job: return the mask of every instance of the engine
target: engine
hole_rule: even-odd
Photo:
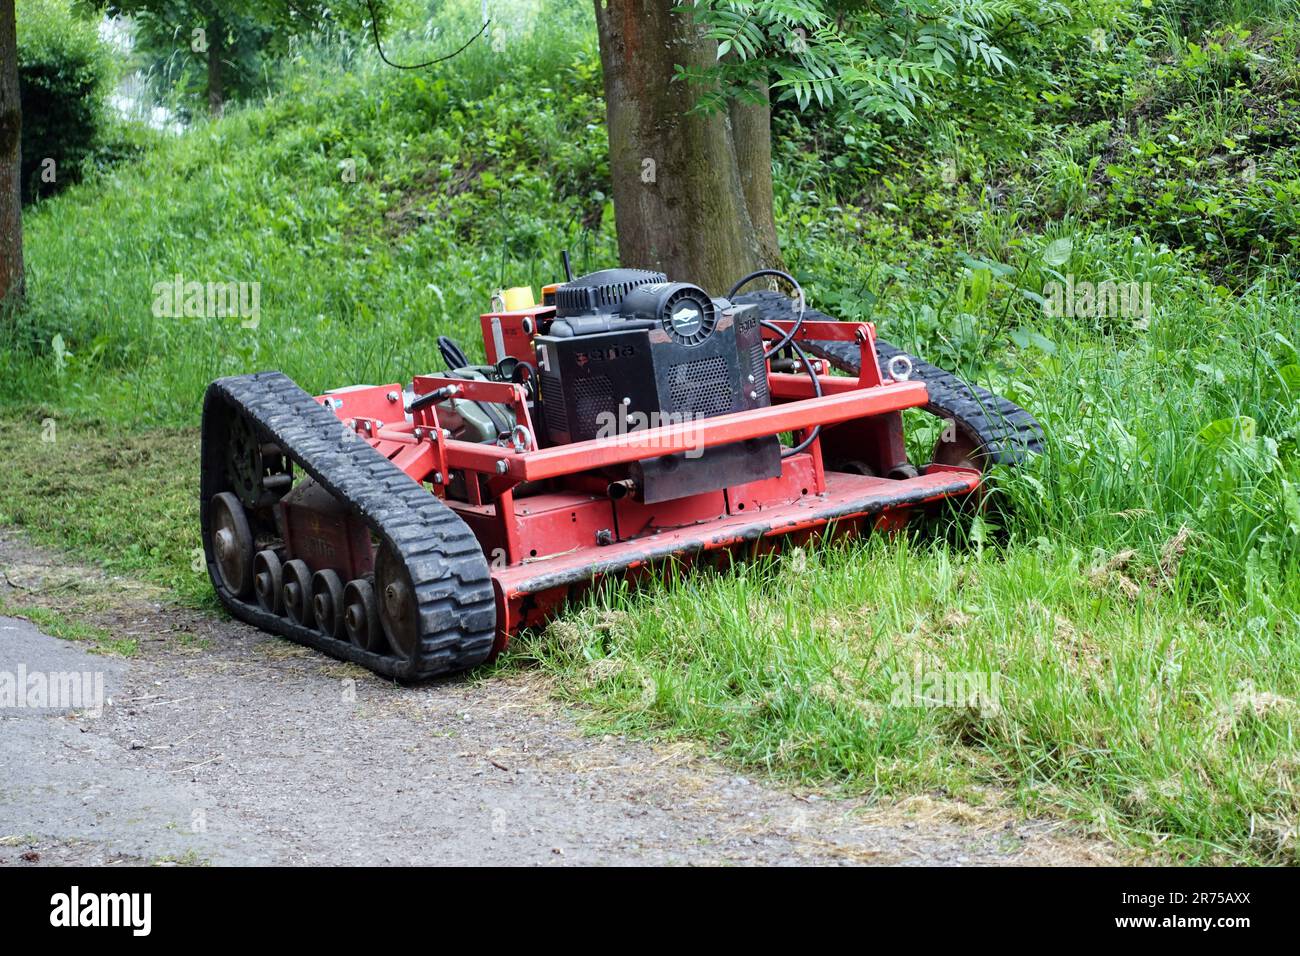
[[[736,306],[691,284],[669,281],[663,273],[616,268],[587,275],[560,286],[555,293],[555,316],[546,333],[535,337],[542,418],[551,444],[578,442],[758,408],[769,404],[766,363],[759,321],[750,306]],[[775,476],[781,471],[779,439],[771,437],[663,456],[633,466],[632,479],[643,501],[654,502]]]

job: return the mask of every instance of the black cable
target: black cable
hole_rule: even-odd
[[[783,278],[798,291],[801,306],[804,298],[801,286],[789,273],[774,269],[760,269],[743,277],[733,285],[727,295],[728,299],[732,298],[744,285],[757,278],[768,276]]]
[[[796,356],[804,365],[812,381],[814,394],[818,398],[823,396],[819,378],[814,367],[798,343],[790,342],[789,347],[795,352]],[[819,437],[822,425],[815,426],[806,438],[798,445],[788,449],[782,449],[781,458],[788,458],[803,451],[815,440]],[[760,324],[769,330],[780,334],[780,328],[767,320],[760,320]]]
[[[784,334],[777,344],[766,352],[765,358],[769,358],[791,342],[803,324],[806,307],[806,299],[801,286],[793,276],[786,272],[775,269],[761,269],[744,276],[733,285],[726,298],[730,300],[745,285],[757,278],[768,276],[785,279],[794,289],[797,294],[796,302],[797,304],[796,319],[789,332]],[[768,327],[781,335],[780,328]]]
[[[436,341],[438,349],[444,361],[448,363],[449,371],[470,366],[468,358],[458,344],[452,339],[446,336],[439,336]]]
[[[536,367],[531,363],[524,360],[519,360],[510,377],[512,383],[522,385],[525,389],[526,396],[530,400],[536,400],[537,396],[538,374]]]
[[[764,353],[765,361],[788,346],[803,363],[812,381],[815,397],[822,397],[822,389],[815,368],[799,345],[793,341],[803,324],[806,307],[806,298],[801,286],[793,276],[781,270],[773,269],[761,269],[744,276],[734,284],[726,296],[730,300],[745,285],[757,278],[768,276],[783,279],[791,285],[797,294],[796,318],[789,331],[783,334],[780,328],[768,320],[760,320],[761,326],[781,336],[776,344]],[[788,458],[803,451],[820,436],[821,428],[819,423],[799,445],[782,451],[782,458]]]
[[[486,32],[490,24],[491,19],[485,19],[481,28],[473,36],[454,52],[448,54],[420,64],[406,65],[396,63],[388,59],[381,45],[378,29],[378,18],[373,0],[366,0],[370,12],[373,38],[377,51],[382,61],[391,67],[406,70],[424,69],[455,57],[465,50],[476,40]]]

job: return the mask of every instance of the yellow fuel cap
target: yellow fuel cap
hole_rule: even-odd
[[[504,307],[502,311],[511,312],[532,308],[535,304],[534,294],[531,287],[514,287],[497,293]]]

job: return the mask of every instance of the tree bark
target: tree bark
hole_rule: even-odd
[[[770,90],[765,83],[760,89],[762,100],[756,104],[735,99],[729,107],[737,164],[746,205],[758,245],[760,265],[765,268],[785,269],[775,225],[773,199]]]
[[[22,297],[24,290],[24,273],[21,218],[21,109],[18,81],[15,0],[0,0],[0,306]]]
[[[714,294],[724,294],[734,280],[764,264],[762,246],[750,214],[737,155],[729,111],[691,112],[697,93],[687,82],[674,81],[674,65],[706,67],[716,62],[716,43],[705,38],[688,16],[671,12],[676,0],[594,0],[604,78],[614,206],[622,265],[657,269],[677,280],[694,282]],[[771,220],[770,140],[745,132],[747,167],[758,162],[765,141],[769,151],[763,163],[767,172],[766,219]],[[755,201],[762,207],[762,177],[755,178]],[[775,246],[775,229],[769,236]]]
[[[214,19],[208,23],[207,30],[208,47],[207,54],[207,91],[210,114],[214,117],[222,116],[224,101],[224,83],[222,58],[224,47],[224,26],[219,19]]]

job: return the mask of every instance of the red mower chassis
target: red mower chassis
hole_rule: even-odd
[[[873,324],[837,322],[770,291],[721,300],[710,342],[733,341],[727,351],[676,352],[655,384],[659,412],[647,415],[645,352],[621,331],[635,328],[652,349],[674,349],[664,336],[697,334],[706,304],[698,287],[644,280],[631,291],[585,280],[548,289],[548,304],[481,316],[488,365],[474,367],[450,339],[438,339],[448,373],[415,376],[411,383],[347,387],[311,397],[278,371],[236,376],[211,383],[204,400],[201,483],[203,544],[218,600],[238,619],[398,679],[415,680],[474,667],[501,652],[516,633],[542,623],[602,578],[637,579],[670,562],[686,569],[780,550],[788,542],[898,530],[936,503],[976,493],[988,464],[1012,464],[1041,447],[1042,429],[1022,408],[877,340]],[[946,422],[933,462],[918,469],[907,460],[902,412],[918,408]],[[610,321],[599,307],[610,288],[622,295],[619,318]],[[571,375],[571,403],[551,403],[557,375]],[[665,297],[658,324],[637,317],[656,295]],[[727,367],[723,385],[699,370],[711,362]],[[611,428],[595,428],[589,410],[598,405]],[[621,330],[608,335],[589,332],[608,323]]]
[[[845,535],[902,527],[915,510],[943,499],[967,495],[980,486],[979,470],[933,463],[914,476],[879,477],[906,465],[900,412],[929,404],[928,388],[922,382],[882,380],[875,354],[874,327],[867,323],[804,322],[795,341],[855,343],[862,354],[858,378],[820,374],[822,397],[816,397],[806,374],[769,374],[771,407],[620,434],[604,439],[538,449],[522,386],[425,375],[413,379],[415,395],[456,388],[458,398],[510,404],[523,428],[512,448],[452,440],[439,423],[436,405],[419,408],[407,421],[400,384],[344,390],[316,397],[346,425],[415,481],[426,486],[469,525],[488,559],[497,611],[495,654],[521,629],[540,624],[582,589],[608,575],[632,576],[668,559],[700,561],[713,552],[763,553],[822,534]],[[783,433],[793,433],[798,443],[819,424],[823,431],[803,452],[784,458],[778,477],[654,504],[610,496],[604,471],[639,461]],[[827,469],[826,448],[853,448],[854,471]],[[512,328],[531,313],[488,315]],[[448,496],[454,480],[460,496]]]

